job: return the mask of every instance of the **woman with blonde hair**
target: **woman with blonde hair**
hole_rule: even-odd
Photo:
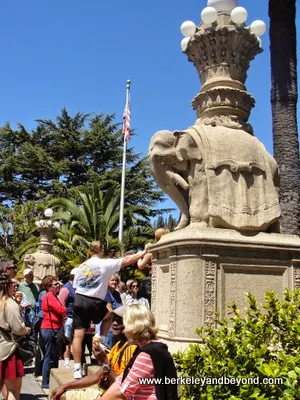
[[[22,359],[21,361],[17,347],[18,337],[23,336],[30,333],[30,328],[26,328],[20,310],[19,305],[11,298],[14,290],[13,283],[11,276],[5,272],[0,272],[0,390],[2,390],[5,384],[6,389],[5,394],[5,400],[19,400],[22,382],[22,378],[25,374]]]
[[[103,400],[124,400],[129,399],[140,400],[144,399],[151,400],[177,400],[177,375],[175,366],[171,355],[168,351],[166,345],[160,342],[157,338],[157,334],[158,330],[155,325],[155,318],[151,311],[144,305],[131,305],[126,309],[123,320],[125,327],[124,333],[128,339],[138,346],[138,350],[134,354],[122,375],[116,379],[114,383],[101,398]],[[148,381],[152,379],[156,384]]]

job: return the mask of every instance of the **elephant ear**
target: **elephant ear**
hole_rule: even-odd
[[[188,131],[174,131],[173,134],[174,135],[176,139],[174,145],[176,149],[176,155],[179,161],[184,161],[190,159],[202,159],[202,154],[201,156],[200,151],[191,135],[190,135]]]

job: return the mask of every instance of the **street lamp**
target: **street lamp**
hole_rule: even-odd
[[[44,212],[44,214],[47,219],[41,219],[35,222],[36,225],[41,236],[40,240],[40,244],[39,247],[44,249],[48,249],[53,245],[51,245],[54,232],[60,228],[60,226],[59,222],[55,221],[54,222],[51,218],[53,215],[53,211],[51,208],[47,208]]]
[[[246,29],[257,38],[257,43],[260,49],[262,43],[260,37],[266,32],[266,24],[260,20],[256,20],[252,22],[249,29],[245,25],[248,15],[247,10],[243,7],[237,6],[237,0],[207,0],[207,6],[201,11],[201,22],[199,26],[196,26],[194,22],[188,21],[183,22],[180,29],[184,37],[181,42],[181,48],[183,52],[186,52],[189,41],[196,36],[199,31],[213,28],[217,30],[224,26],[225,27],[235,26],[239,29]]]

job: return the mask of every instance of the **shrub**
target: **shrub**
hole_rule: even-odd
[[[191,384],[183,383],[181,387],[182,400],[195,400],[206,399],[211,400],[224,399],[228,400],[249,399],[264,399],[285,400],[300,399],[300,290],[293,291],[285,290],[283,300],[279,300],[272,291],[265,293],[265,304],[259,307],[253,295],[247,294],[249,306],[245,310],[244,316],[240,316],[240,312],[235,301],[230,307],[229,320],[216,317],[216,327],[208,326],[196,330],[203,342],[199,344],[193,344],[183,352],[178,352],[174,357],[181,378],[193,377],[199,380]],[[229,382],[229,378],[234,378]]]

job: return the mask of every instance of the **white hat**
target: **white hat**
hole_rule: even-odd
[[[77,271],[78,267],[77,268],[73,268],[70,273],[70,275],[75,275]]]
[[[33,270],[29,268],[28,268],[24,270],[23,273],[24,277],[30,273],[34,271]]]
[[[127,305],[123,305],[119,307],[118,307],[112,311],[110,312],[113,314],[115,314],[120,317],[123,318],[126,310],[129,306]]]

